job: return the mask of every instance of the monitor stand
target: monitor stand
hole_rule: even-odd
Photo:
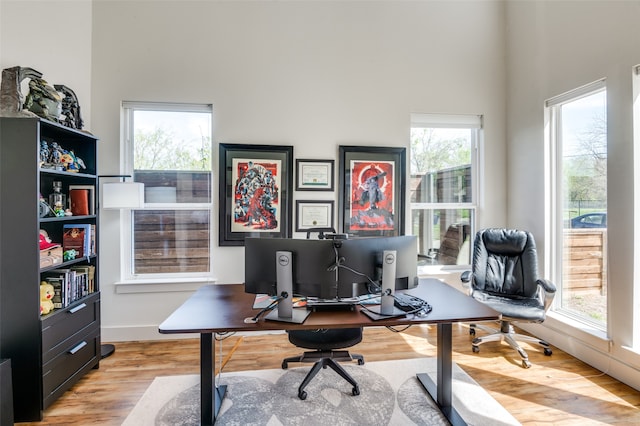
[[[303,323],[310,314],[310,311],[303,309],[293,309],[292,294],[293,296],[293,256],[292,252],[286,251],[276,251],[276,268],[277,294],[286,296],[280,300],[276,308],[268,314],[264,319],[269,320],[296,323]]]
[[[276,308],[265,317],[266,320],[294,323],[302,324],[310,314],[312,312],[305,309],[293,309],[290,316],[281,316],[280,309]],[[289,299],[284,299],[279,303],[278,307],[284,302]]]
[[[407,313],[399,309],[394,306],[394,298],[393,294],[395,290],[396,272],[396,258],[397,252],[394,250],[384,250],[383,254],[382,273],[382,289],[381,304],[378,306],[372,306],[362,310],[362,312],[374,320],[379,319],[398,316],[405,316]]]

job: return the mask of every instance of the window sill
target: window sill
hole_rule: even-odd
[[[149,279],[138,280],[120,281],[114,283],[116,294],[147,293],[180,292],[189,292],[194,291],[206,284],[214,284],[217,279],[201,277],[201,278]]]
[[[606,332],[599,329],[556,312],[548,311],[544,326],[566,335],[570,336],[604,353],[610,353],[612,342],[608,337]]]
[[[627,346],[622,346],[621,348],[620,357],[624,362],[633,367],[640,370],[640,349]]]

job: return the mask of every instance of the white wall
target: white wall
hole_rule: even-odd
[[[505,89],[503,4],[496,2],[351,2],[261,1],[254,2],[106,1],[93,4],[92,89],[93,131],[101,137],[100,152],[102,171],[116,173],[119,157],[120,101],[212,102],[216,122],[214,142],[294,145],[294,157],[336,159],[339,144],[408,146],[410,112],[483,114],[485,118],[487,188],[480,213],[483,224],[505,224]],[[123,294],[114,291],[119,265],[119,233],[116,225],[117,213],[103,212],[101,219],[101,269],[103,340],[158,338],[157,325],[191,293]],[[243,248],[213,247],[215,273],[220,283],[243,282]],[[299,199],[331,197],[337,201],[337,194],[294,194]],[[217,233],[217,213],[213,219]]]
[[[532,230],[541,246],[542,252],[546,251],[544,211],[545,200],[543,147],[545,139],[543,109],[545,100],[599,79],[606,78],[608,110],[608,188],[609,333],[610,341],[595,338],[576,327],[569,327],[551,317],[543,325],[534,327],[536,334],[619,379],[640,388],[640,356],[624,347],[632,344],[633,299],[634,289],[634,259],[637,255],[634,245],[634,164],[632,108],[632,67],[640,63],[640,1],[594,1],[586,2],[564,1],[519,1],[507,3],[507,59],[508,88],[507,92],[508,190],[508,209],[509,225]]]
[[[92,2],[88,0],[68,1],[55,0],[47,1],[34,1],[0,0],[0,70],[15,66],[30,67],[42,73],[44,78],[50,85],[62,84],[72,89],[78,98],[86,130],[91,128],[91,28]],[[25,96],[28,91],[26,87],[22,89]]]

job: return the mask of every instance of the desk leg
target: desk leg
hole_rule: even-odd
[[[219,412],[222,401],[226,392],[226,385],[218,387],[214,387],[214,361],[215,345],[212,333],[201,333],[201,348],[200,359],[201,367],[200,371],[201,381],[201,425],[213,425]]]
[[[427,373],[416,374],[418,379],[445,416],[453,426],[466,425],[466,423],[452,405],[452,323],[437,324],[437,386]]]

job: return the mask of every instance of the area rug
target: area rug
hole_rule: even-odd
[[[424,372],[435,378],[436,366],[435,358],[393,361],[369,362],[362,366],[343,364],[359,384],[360,395],[352,396],[352,386],[330,369],[323,369],[307,386],[307,399],[303,401],[298,398],[296,391],[312,364],[286,370],[270,370],[224,373],[216,380],[219,385],[229,385],[216,424],[223,425],[307,426],[322,425],[448,425],[448,423],[415,377],[416,372]],[[200,388],[198,375],[157,377],[152,383],[123,424],[125,426],[155,426],[198,425],[200,418]],[[454,406],[469,425],[515,425],[519,424],[508,412],[459,367],[453,364],[453,394]]]

